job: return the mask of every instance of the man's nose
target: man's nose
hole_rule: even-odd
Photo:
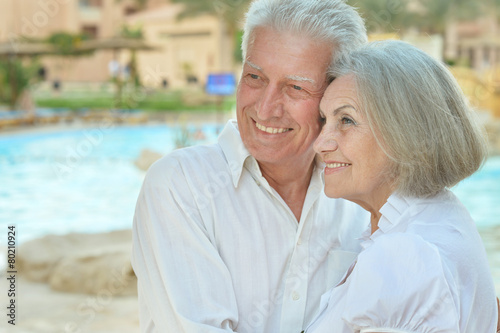
[[[284,108],[283,102],[283,98],[281,89],[278,85],[272,84],[268,84],[262,93],[256,105],[256,109],[259,119],[264,120],[282,117]]]

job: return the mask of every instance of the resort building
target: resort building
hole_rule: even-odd
[[[135,11],[134,1],[126,0],[121,1],[111,0],[1,0],[0,4],[0,42],[11,42],[26,37],[34,39],[44,39],[56,32],[85,33],[94,38],[104,38],[114,36],[122,26],[125,17]],[[92,55],[75,58],[43,57],[42,61],[46,69],[48,80],[93,82],[109,80],[108,64],[112,59],[112,51],[105,50],[96,52]]]
[[[493,67],[500,65],[500,27],[495,16],[482,17],[472,22],[452,22],[448,23],[446,31],[445,58],[449,59],[470,67],[477,71],[489,70]]]
[[[204,84],[208,73],[232,71],[233,67],[232,39],[224,32],[224,24],[214,17],[206,15],[179,21],[176,16],[181,12],[182,6],[178,4],[171,4],[164,0],[150,0],[145,3],[145,8],[139,8],[136,1],[129,0],[3,0],[0,3],[0,42],[12,42],[26,37],[34,39],[43,39],[56,32],[85,33],[94,39],[104,39],[117,36],[124,25],[142,29],[146,43],[155,47],[155,51],[138,51],[136,59],[142,82],[147,86],[157,86],[180,87],[193,83]],[[99,50],[88,56],[65,58],[53,56],[43,56],[42,61],[49,81],[76,82],[105,82],[110,80],[114,65],[124,69],[130,61],[130,53],[125,50]]]
[[[235,68],[233,53],[233,37],[228,34],[224,23],[214,16],[206,15],[180,20],[177,18],[182,9],[182,4],[165,4],[158,7],[148,9],[127,17],[124,21],[130,26],[138,26],[142,27],[145,39],[150,44],[159,48],[158,50],[142,52],[138,58],[138,71],[141,76],[141,81],[147,86],[159,86],[164,79],[170,87],[181,87],[187,84],[205,84],[208,74],[212,73],[233,72]]]

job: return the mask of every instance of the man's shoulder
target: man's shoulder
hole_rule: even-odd
[[[174,150],[153,163],[147,172],[147,178],[153,178],[157,180],[163,178],[181,177],[185,175],[203,174],[217,170],[221,170],[227,166],[227,162],[219,144],[214,144],[193,146]]]

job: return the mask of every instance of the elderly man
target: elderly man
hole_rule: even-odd
[[[317,166],[312,146],[321,129],[318,106],[327,84],[325,73],[336,56],[366,42],[366,32],[359,14],[341,0],[257,0],[251,6],[247,15],[243,45],[244,67],[237,94],[237,122],[231,120],[221,133],[217,144],[177,150],[155,163],[149,170],[139,197],[135,214],[132,263],[138,280],[141,332],[300,332],[313,317],[318,309],[321,295],[340,280],[360,250],[357,238],[370,220],[365,212],[347,201],[328,199],[323,193],[322,168]]]

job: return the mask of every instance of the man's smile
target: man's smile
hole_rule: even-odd
[[[263,125],[256,122],[255,123],[256,127],[260,130],[267,133],[272,134],[280,134],[292,130],[289,128],[283,128],[267,127]]]

